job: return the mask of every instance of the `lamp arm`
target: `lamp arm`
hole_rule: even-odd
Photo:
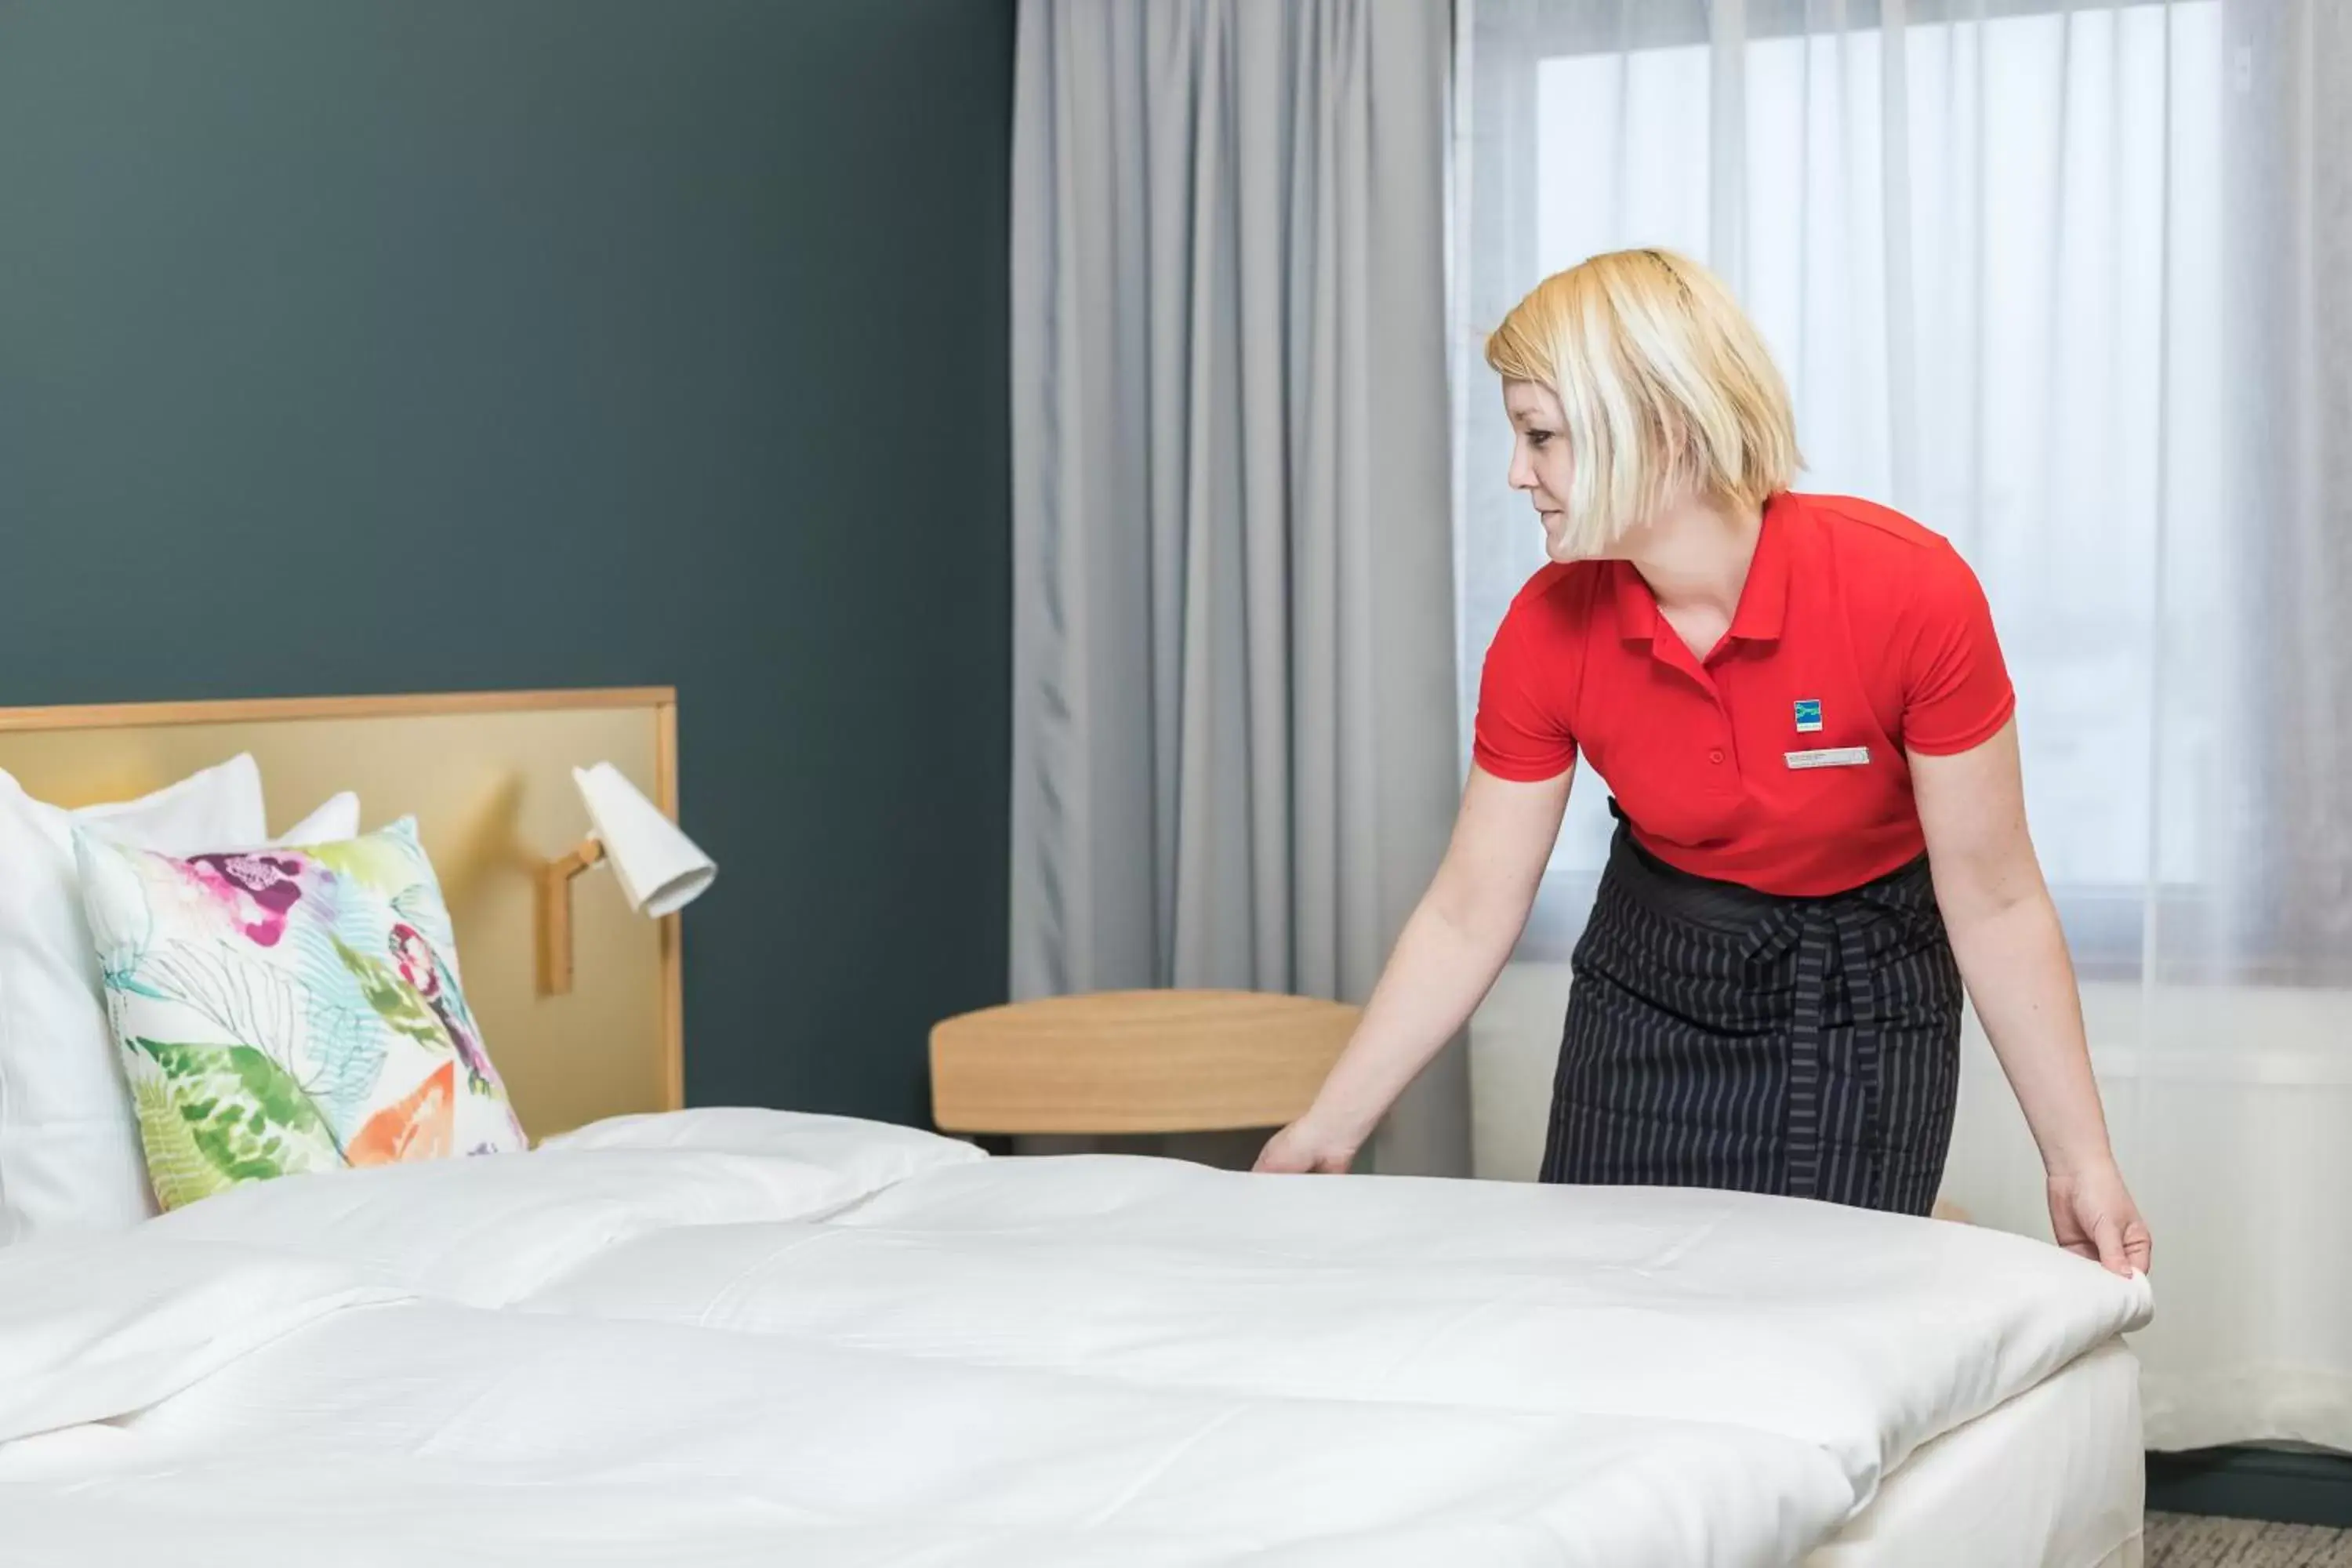
[[[595,837],[585,837],[564,856],[543,866],[540,873],[540,961],[541,994],[551,995],[569,994],[572,982],[571,887],[574,878],[604,860],[604,847]]]

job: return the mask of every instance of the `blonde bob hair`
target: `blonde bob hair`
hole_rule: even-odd
[[[1486,360],[1505,380],[1534,383],[1553,391],[1563,410],[1571,470],[1570,493],[1554,498],[1567,509],[1568,543],[1577,555],[1600,554],[1674,500],[1689,494],[1752,510],[1790,486],[1801,463],[1786,386],[1760,335],[1719,279],[1685,257],[1658,248],[1602,253],[1545,279],[1514,308],[1486,342]]]

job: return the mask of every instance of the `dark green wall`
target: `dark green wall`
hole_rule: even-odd
[[[1013,0],[0,0],[0,704],[652,682],[680,688],[684,819],[723,873],[686,918],[689,1097],[916,1119],[925,1114],[924,1033],[934,1017],[1003,995],[1009,653],[1006,247]]]

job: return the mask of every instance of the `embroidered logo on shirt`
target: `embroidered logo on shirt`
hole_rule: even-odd
[[[1793,705],[1796,731],[1801,733],[1819,732],[1823,727],[1821,700],[1807,699],[1796,700]]]

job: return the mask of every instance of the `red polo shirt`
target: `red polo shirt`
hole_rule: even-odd
[[[1474,737],[1475,763],[1504,780],[1553,779],[1583,756],[1612,793],[1641,845],[1675,868],[1780,895],[1820,896],[1851,889],[1907,863],[1925,849],[1906,753],[1960,753],[1992,737],[2011,717],[2015,700],[1979,583],[1948,542],[1897,512],[1857,500],[1783,493],[1767,504],[1753,560],[1727,636],[1701,660],[1661,616],[1643,578],[1622,561],[1547,565],[1516,596],[1486,655]]]

